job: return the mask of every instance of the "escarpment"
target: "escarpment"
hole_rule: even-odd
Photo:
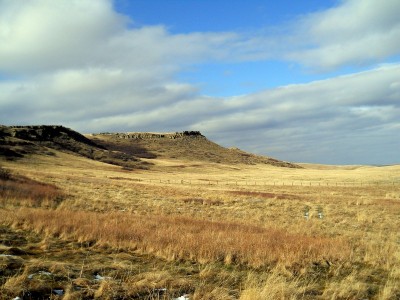
[[[105,133],[86,135],[97,144],[104,146],[105,148],[123,152],[140,158],[151,159],[176,159],[190,161],[201,161],[214,163],[233,164],[268,164],[276,166],[294,168],[300,168],[299,166],[292,163],[282,161],[269,157],[251,154],[236,148],[225,148],[211,141],[199,131],[185,131],[181,132],[164,133],[152,132],[138,132],[116,133]]]
[[[0,126],[0,156],[9,159],[18,159],[28,155],[55,155],[59,151],[129,168],[148,168],[151,164],[151,159],[190,161],[227,164],[267,164],[281,167],[300,168],[298,165],[268,157],[248,153],[236,148],[225,148],[211,141],[199,131],[189,131],[162,133],[154,132],[101,133],[84,135],[71,129],[58,125],[35,125],[33,126]]]
[[[113,136],[117,138],[126,139],[161,139],[165,138],[172,139],[192,138],[206,138],[198,131],[182,131],[184,132],[162,133],[142,132],[138,132],[116,133],[108,133],[92,134],[92,136],[99,136],[104,135]]]

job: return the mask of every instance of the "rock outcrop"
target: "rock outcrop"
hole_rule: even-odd
[[[268,164],[276,166],[294,168],[300,168],[300,166],[268,157],[251,154],[236,148],[225,148],[209,140],[198,131],[185,131],[181,132],[165,133],[143,132],[111,133],[104,133],[88,135],[86,136],[91,139],[97,144],[102,145],[108,149],[123,152],[137,157],[151,159],[159,158],[162,159],[175,159],[193,161],[203,161],[216,163],[233,164]]]
[[[63,126],[57,125],[40,125],[36,126],[10,126],[10,131],[11,136],[19,139],[44,143],[47,142],[58,144],[64,149],[69,149],[76,152],[76,149],[71,142],[72,141],[84,144],[96,148],[105,149],[105,148],[95,143],[81,134],[73,130]]]
[[[123,166],[129,168],[147,168],[150,163],[142,159],[153,159],[158,158],[162,159],[194,161],[229,164],[268,164],[281,167],[299,168],[298,165],[268,157],[251,154],[236,148],[227,149],[209,140],[198,131],[189,131],[166,133],[143,132],[109,133],[91,134],[86,136],[66,127],[57,125],[42,125],[38,126],[0,126],[0,155],[9,159],[17,159],[30,154],[56,155],[55,150],[77,155],[104,162]]]
[[[37,126],[0,126],[0,155],[9,159],[15,159],[34,154],[49,155],[55,155],[54,150],[82,156],[92,159],[112,164],[119,165],[130,168],[145,168],[148,163],[144,163],[134,156],[121,152],[108,150],[107,148],[94,142],[83,135],[71,129],[57,125],[39,125]]]
[[[114,136],[115,137],[125,139],[165,139],[163,138],[172,139],[181,139],[189,137],[192,138],[206,138],[198,131],[182,131],[184,132],[164,133],[141,132],[116,133],[107,133],[93,134],[93,136],[104,135]]]

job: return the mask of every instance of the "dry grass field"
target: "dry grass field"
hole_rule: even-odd
[[[304,299],[400,299],[400,166],[369,167],[365,166],[334,166],[302,165],[304,169],[276,167],[264,164],[236,165],[191,160],[151,159],[153,166],[148,170],[128,170],[55,150],[52,156],[31,155],[15,161],[1,160],[0,180],[0,299],[45,299]]]

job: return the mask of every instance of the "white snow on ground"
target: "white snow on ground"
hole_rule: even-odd
[[[94,277],[94,278],[96,281],[109,280],[113,278],[109,277],[104,277],[98,274],[97,273]]]
[[[184,295],[183,295],[177,298],[174,298],[174,300],[190,300],[189,297],[190,296],[186,294]]]
[[[52,276],[52,273],[45,271],[39,271],[39,272],[32,274],[28,275],[28,279],[33,279],[34,277],[39,275],[40,277],[40,275],[49,276],[49,277]]]

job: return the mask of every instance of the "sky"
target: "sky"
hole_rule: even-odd
[[[362,164],[383,165],[400,164],[400,1],[396,0],[290,0],[275,1],[245,0],[44,0],[0,0],[0,125],[61,124],[83,133],[148,131],[157,132],[172,132],[186,130],[198,130],[218,144],[288,161],[330,164]]]

